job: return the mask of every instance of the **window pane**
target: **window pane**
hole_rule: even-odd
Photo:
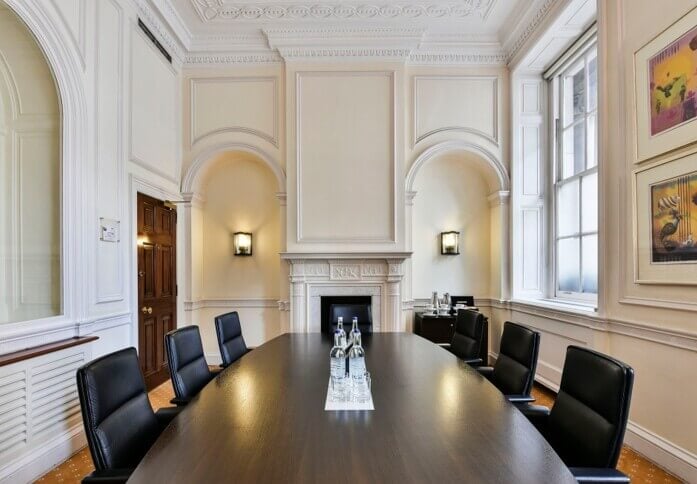
[[[582,206],[582,232],[593,232],[598,230],[598,191],[597,187],[598,181],[598,175],[596,173],[582,177],[582,196],[581,200]]]
[[[557,236],[560,237],[575,234],[579,232],[579,180],[566,183],[560,186],[558,192],[558,197],[556,210],[557,214]]]
[[[580,292],[580,269],[579,238],[560,239],[557,245],[558,255],[557,259],[558,275],[558,290],[566,292]]]
[[[597,54],[595,48],[588,59],[588,75],[589,79],[588,100],[588,112],[595,110],[597,107]]]
[[[0,1],[0,22],[3,26],[0,44],[0,57],[11,76],[4,77],[0,84],[5,84],[0,90],[0,323],[25,321],[55,316],[61,313],[61,257],[60,110],[58,97],[52,73],[40,47],[22,21]],[[17,101],[8,95],[13,91],[22,102],[22,109],[16,109]]]
[[[582,242],[582,291],[588,293],[597,293],[597,278],[598,256],[598,250],[597,246],[598,240],[597,234],[583,237]]]
[[[583,61],[582,60],[568,71],[564,78],[564,104],[563,109],[564,117],[563,121],[565,127],[579,119],[585,114],[585,103],[586,91],[585,87],[586,81]]]
[[[562,169],[562,178],[566,178],[585,170],[585,124],[581,122],[566,129],[563,136]]]
[[[587,124],[587,150],[586,154],[587,160],[587,168],[591,168],[597,165],[597,127],[596,116],[595,114],[588,117]]]

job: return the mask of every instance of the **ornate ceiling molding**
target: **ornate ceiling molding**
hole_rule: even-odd
[[[507,49],[508,58],[509,62],[513,58],[528,39],[537,29],[549,12],[560,0],[545,0],[530,21],[514,41]]]
[[[373,4],[342,2],[325,4],[307,3],[284,4],[280,2],[272,5],[255,4],[251,2],[243,3],[220,0],[191,0],[194,8],[203,22],[238,21],[267,19],[272,20],[288,20],[311,19],[341,20],[345,19],[376,20],[430,18],[444,18],[451,19],[464,18],[476,15],[485,20],[496,0],[464,0],[445,2],[413,3],[392,3],[385,2]]]

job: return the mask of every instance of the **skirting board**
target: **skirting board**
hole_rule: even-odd
[[[689,482],[697,482],[697,455],[667,440],[635,423],[630,420],[627,426],[624,443],[629,447],[671,473]],[[559,385],[536,374],[536,382],[555,392],[559,390]],[[498,354],[490,351],[489,356],[491,363],[495,362]]]
[[[12,484],[33,482],[56,466],[63,462],[87,445],[86,439],[81,423],[61,434],[32,452],[0,469],[0,483]]]

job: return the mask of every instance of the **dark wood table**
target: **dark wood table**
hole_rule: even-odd
[[[420,337],[405,333],[379,333],[364,336],[367,366],[371,374],[375,411],[323,411],[328,381],[330,338],[320,334],[286,334],[271,340],[226,369],[198,395],[161,435],[128,481],[135,483],[299,482],[390,482],[575,483],[568,469],[533,426],[491,384],[449,352]]]

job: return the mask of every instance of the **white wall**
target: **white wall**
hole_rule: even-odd
[[[487,199],[489,187],[476,165],[468,161],[466,156],[455,154],[440,156],[433,160],[419,172],[414,187],[417,192],[413,206],[412,265],[412,291],[415,299],[427,299],[433,291],[448,292],[452,295],[473,295],[478,298],[490,298],[491,256],[491,240],[490,236],[491,212]],[[460,256],[440,255],[440,232],[451,230],[460,231]]]
[[[137,329],[134,249],[135,245],[134,206],[136,190],[141,190],[162,199],[178,200],[180,173],[180,85],[177,67],[167,63],[136,27],[138,14],[132,2],[124,0],[85,1],[7,0],[7,4],[27,23],[44,52],[55,75],[61,103],[61,161],[60,184],[61,204],[54,207],[61,215],[60,231],[62,264],[62,314],[55,317],[3,324],[0,328],[0,354],[80,335],[94,335],[100,338],[82,351],[87,359],[128,346],[138,346]],[[39,440],[29,436],[17,442],[10,452],[0,456],[0,481],[22,482],[35,479],[85,443],[81,422],[70,417],[77,397],[74,392],[61,403],[63,410],[52,416],[53,431]],[[99,217],[120,220],[121,240],[117,243],[99,242]],[[38,96],[24,101],[23,107],[33,110],[42,100]],[[33,81],[52,83],[50,75],[33,72]],[[32,360],[28,368],[15,369],[30,372],[42,362]],[[3,376],[16,368],[11,365],[3,368]],[[9,30],[3,27],[1,35],[9,35]],[[40,185],[32,183],[33,194]],[[29,391],[26,402],[34,398]]]

